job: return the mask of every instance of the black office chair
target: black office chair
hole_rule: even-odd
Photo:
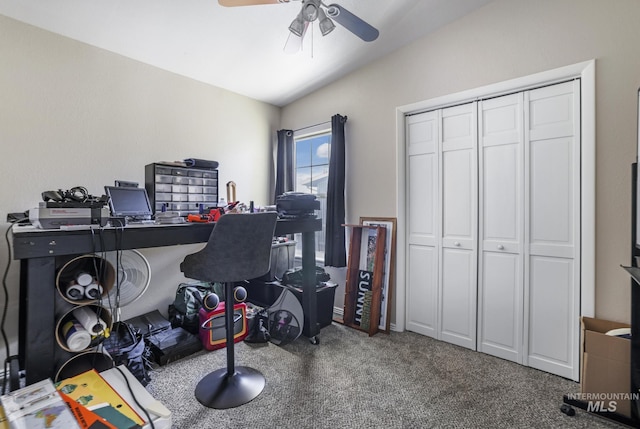
[[[253,368],[241,366],[236,367],[234,363],[234,283],[262,276],[269,271],[272,242],[277,218],[276,212],[241,214],[225,214],[217,221],[206,245],[201,251],[186,256],[179,267],[186,277],[203,281],[224,283],[227,368],[221,368],[205,376],[197,385],[195,395],[200,403],[210,408],[223,409],[237,407],[250,401],[259,395],[265,386],[264,376]]]

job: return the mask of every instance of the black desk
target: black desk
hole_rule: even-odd
[[[28,226],[14,226],[13,231],[13,258],[21,260],[20,283],[19,355],[20,367],[25,370],[27,385],[55,375],[55,295],[56,257],[105,251],[159,247],[207,242],[214,225],[205,223],[188,223],[172,225],[146,225],[115,228],[106,227],[93,232],[87,229],[79,230],[42,230]],[[318,325],[315,286],[315,232],[322,229],[321,219],[302,219],[298,220],[278,220],[276,227],[276,236],[302,233],[302,265],[304,282],[303,305],[306,320],[310,328],[307,334],[313,344],[317,344]],[[181,261],[175,261],[177,270]]]

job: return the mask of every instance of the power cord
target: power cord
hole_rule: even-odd
[[[124,379],[128,389],[134,401],[139,408],[143,411],[147,418],[149,422],[150,426],[151,429],[155,429],[155,426],[149,413],[145,407],[141,405],[134,393],[132,388],[127,377],[121,369],[117,366],[114,367],[118,370]]]
[[[98,267],[96,261],[97,258],[94,258],[94,270],[97,274],[100,280],[106,278],[108,267],[108,262],[106,257],[107,253],[105,249],[104,232],[104,228],[100,227],[98,230],[98,239],[101,251],[99,253],[96,248],[96,237],[94,229],[91,229],[92,239],[92,253],[99,257],[100,262]],[[104,306],[103,295],[106,292],[107,302],[107,306],[112,315],[115,314],[115,309],[116,305],[112,301],[112,296],[110,291],[103,291],[99,298],[99,304]],[[116,270],[116,276],[120,273]],[[116,277],[116,288],[118,281]]]
[[[114,267],[116,272],[115,281],[116,292],[115,297],[115,303],[111,303],[111,294],[107,293],[109,304],[109,309],[113,315],[119,312],[120,302],[120,268],[122,261],[122,252],[121,248],[124,232],[124,225],[120,226],[116,226],[115,237],[116,266]],[[103,228],[99,228],[99,232],[98,236],[101,252],[101,257],[100,270],[94,265],[94,269],[98,276],[104,276],[105,272],[107,268],[107,264]],[[155,426],[149,413],[146,408],[141,405],[136,396],[131,386],[127,377],[121,369],[116,365],[112,366],[120,372],[124,379],[131,396],[136,404],[145,414],[149,422],[151,429],[155,429]],[[93,255],[97,254],[94,230],[91,228],[93,248]],[[119,322],[119,314],[114,323]],[[111,335],[119,335],[112,332]],[[95,257],[94,264],[96,264]]]
[[[4,374],[2,386],[2,394],[6,393],[6,383],[8,378],[10,364],[12,360],[16,359],[18,356],[10,356],[10,348],[5,329],[5,324],[8,308],[9,294],[7,285],[7,281],[12,259],[12,250],[9,238],[9,234],[13,232],[13,227],[18,224],[29,220],[25,217],[17,220],[11,224],[11,226],[5,231],[5,238],[7,245],[7,252],[8,258],[4,273],[2,282],[3,284],[4,302],[2,311],[2,315],[0,323],[0,329],[5,349],[6,356],[4,366]]]

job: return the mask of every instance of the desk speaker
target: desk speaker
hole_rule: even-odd
[[[213,350],[226,347],[225,306],[225,302],[220,302],[217,308],[212,311],[207,311],[204,307],[199,310],[199,336],[202,343],[207,350]],[[246,311],[247,307],[245,303],[238,303],[234,305],[234,343],[244,340],[248,333]]]

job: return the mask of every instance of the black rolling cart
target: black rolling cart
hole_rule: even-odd
[[[622,267],[628,271],[632,278],[631,283],[631,354],[630,358],[631,362],[630,372],[631,380],[630,392],[634,394],[640,394],[640,270],[639,266],[640,252],[640,241],[638,238],[638,217],[640,213],[638,209],[639,200],[638,199],[638,163],[632,163],[632,197],[631,258],[631,266],[627,267]],[[640,427],[640,400],[634,398],[631,402],[631,424],[635,427]]]
[[[631,326],[630,369],[631,417],[616,412],[598,411],[589,410],[588,401],[571,399],[568,395],[564,395],[561,411],[569,415],[574,415],[573,406],[589,411],[589,412],[631,427],[640,428],[640,400],[635,398],[640,395],[640,265],[640,240],[637,240],[638,228],[637,229],[639,211],[637,206],[640,202],[637,197],[638,187],[638,163],[632,163],[632,212],[630,266],[621,266],[631,275]]]

